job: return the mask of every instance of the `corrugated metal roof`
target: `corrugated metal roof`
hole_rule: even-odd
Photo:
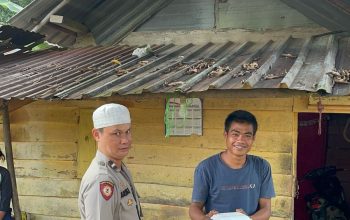
[[[15,16],[9,20],[11,25],[27,30],[31,30],[48,16],[52,10],[59,9],[53,14],[63,16],[86,26],[90,30],[94,37],[97,44],[108,45],[118,42],[130,32],[172,1],[172,0],[120,0],[106,1],[108,0],[84,0],[82,8],[82,1],[76,0],[67,0],[63,1],[59,0],[35,0],[23,10]],[[48,21],[38,32],[45,35],[47,41],[64,46],[71,46],[76,41],[77,33],[49,22]]]
[[[131,54],[136,47],[130,46],[96,47],[76,49],[64,51],[53,51],[10,61],[0,65],[0,97],[4,99],[16,98],[45,99],[78,99],[92,97],[105,97],[117,94],[122,95],[148,93],[165,93],[180,92],[185,93],[205,91],[210,89],[225,90],[239,89],[284,88],[314,92],[331,93],[335,95],[350,95],[349,79],[350,67],[350,38],[337,39],[334,35],[329,35],[307,39],[289,38],[279,42],[228,42],[224,44],[218,44],[208,43],[204,45],[189,44],[185,45],[152,45],[153,53],[140,58]],[[334,86],[333,80],[337,81]]]

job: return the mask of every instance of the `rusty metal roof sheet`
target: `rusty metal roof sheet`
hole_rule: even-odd
[[[43,27],[39,29],[39,33],[44,34],[49,42],[68,47],[74,44],[77,36],[77,32],[68,29],[49,22],[45,23],[45,17],[49,16],[54,10],[56,15],[60,15],[73,21],[84,25],[93,35],[98,45],[110,45],[118,42],[124,38],[128,33],[132,31],[149,18],[171,2],[172,0],[119,0],[108,1],[104,0],[84,0],[83,7],[80,0],[67,0],[63,1],[59,0],[35,0],[23,10],[9,20],[10,24],[19,28],[30,31],[34,29],[39,23],[44,22]]]
[[[228,42],[224,44],[218,44],[208,43],[204,45],[189,44],[185,45],[152,45],[152,53],[140,58],[131,54],[136,47],[123,45],[108,47],[97,47],[74,49],[63,51],[52,51],[9,61],[0,65],[0,97],[4,99],[16,98],[45,99],[79,99],[93,97],[105,97],[117,94],[122,95],[147,93],[168,93],[177,92],[188,93],[212,90],[253,89],[274,89],[283,88],[306,91],[327,93],[335,95],[350,95],[350,37],[337,38],[333,35],[303,39],[290,37],[278,42]]]

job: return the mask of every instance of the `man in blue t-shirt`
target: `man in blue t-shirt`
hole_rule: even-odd
[[[194,183],[192,197],[192,202],[189,209],[189,214],[192,220],[205,220],[210,219],[215,213],[236,212],[240,212],[247,215],[254,220],[268,220],[271,214],[271,198],[275,196],[270,164],[262,158],[247,154],[250,150],[253,144],[258,126],[255,116],[249,112],[242,110],[237,110],[228,115],[225,121],[225,130],[224,135],[227,149],[202,161],[197,167],[194,174]]]

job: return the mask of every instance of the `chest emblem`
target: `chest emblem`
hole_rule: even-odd
[[[103,198],[107,201],[112,197],[114,189],[114,186],[112,182],[108,181],[104,181],[100,182],[100,192]]]
[[[127,204],[129,206],[133,205],[133,200],[132,199],[128,199]]]
[[[121,180],[119,183],[120,188],[126,188],[126,186]]]

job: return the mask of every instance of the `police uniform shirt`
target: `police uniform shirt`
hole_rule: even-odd
[[[97,150],[96,155],[82,179],[82,180],[79,192],[79,206],[81,217],[81,219],[92,220],[140,220],[142,215],[139,201],[130,173],[124,164],[122,164],[122,168],[118,169],[113,162],[109,160],[106,156]]]

